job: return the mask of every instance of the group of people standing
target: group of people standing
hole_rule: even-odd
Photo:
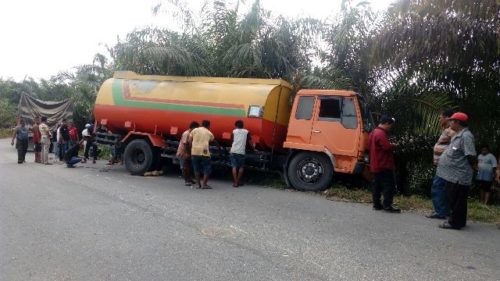
[[[476,178],[481,194],[481,202],[488,204],[492,185],[494,179],[500,183],[500,171],[495,157],[489,152],[489,148],[485,145],[481,147],[481,154],[476,158],[476,153],[474,136],[468,128],[468,115],[462,112],[455,112],[451,110],[444,110],[438,119],[442,128],[442,132],[434,147],[433,163],[436,167],[436,174],[432,180],[431,195],[434,208],[434,212],[426,217],[433,219],[442,219],[447,220],[438,226],[444,229],[460,229],[466,226],[468,194],[473,181],[474,171],[477,173]],[[399,213],[402,211],[392,204],[395,191],[395,184],[394,173],[395,169],[394,158],[394,150],[396,145],[389,141],[388,134],[395,122],[394,118],[387,116],[382,116],[378,127],[373,130],[369,137],[370,167],[374,175],[373,188],[373,210],[383,210],[394,213]],[[380,202],[382,191],[384,196],[384,201]]]
[[[33,126],[29,129],[26,126],[25,120],[21,119],[13,134],[11,144],[12,145],[16,144],[16,148],[18,152],[18,164],[25,163],[25,157],[29,143],[29,133],[31,130],[34,147],[35,162],[47,165],[50,165],[49,156],[50,149],[52,144],[54,150],[54,154],[60,161],[64,161],[68,167],[74,167],[74,164],[79,163],[80,161],[84,162],[88,159],[90,147],[95,146],[93,139],[92,125],[87,124],[85,129],[82,133],[82,139],[80,139],[78,130],[74,123],[63,119],[53,134],[47,124],[47,117],[35,117]],[[84,159],[78,157],[78,151],[84,142],[86,141]],[[94,164],[97,157],[94,152]]]
[[[214,138],[214,136],[210,130],[210,120],[202,120],[201,127],[197,121],[191,122],[189,129],[184,132],[181,137],[176,155],[179,161],[186,187],[195,184],[201,189],[212,189],[208,184],[209,176],[212,170],[211,165],[210,143],[213,142],[218,145]],[[230,157],[232,169],[233,183],[233,187],[238,187],[242,185],[241,181],[244,171],[246,148],[255,146],[251,141],[251,137],[248,130],[244,128],[244,124],[242,120],[235,121],[235,128],[232,133],[232,145],[230,151]],[[194,181],[191,176],[191,168],[196,176]]]
[[[47,124],[47,117],[34,117],[35,124],[32,126],[31,131],[33,134],[33,138],[35,157],[35,163],[50,164],[48,155],[49,153],[51,142],[51,135],[49,127]],[[12,138],[11,145],[15,143],[18,154],[18,164],[25,163],[25,156],[28,148],[29,142],[29,133],[30,129],[27,128],[25,122],[22,118],[14,131]]]

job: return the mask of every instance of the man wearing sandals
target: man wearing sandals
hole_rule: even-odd
[[[467,127],[468,117],[465,113],[457,112],[450,117],[450,128],[457,133],[452,139],[449,145],[439,159],[436,175],[445,180],[445,187],[448,197],[448,202],[450,210],[449,219],[438,227],[445,229],[460,229],[466,225],[467,211],[467,203],[468,191],[472,183],[473,174],[473,170],[476,160],[476,152],[474,144],[474,137]]]
[[[208,178],[211,172],[211,157],[209,149],[209,143],[214,140],[214,135],[209,131],[210,125],[210,121],[206,120],[202,120],[202,127],[194,128],[189,135],[189,141],[191,144],[191,158],[198,188],[205,189],[211,189],[207,182],[208,182]],[[201,174],[203,174],[202,182],[200,182],[201,178]]]

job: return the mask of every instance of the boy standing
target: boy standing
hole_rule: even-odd
[[[244,129],[244,124],[242,120],[235,121],[235,128],[232,133],[232,137],[233,141],[230,151],[230,157],[232,169],[233,183],[233,187],[237,187],[241,185],[240,181],[243,175],[244,171],[245,160],[246,148],[247,144],[251,145],[251,138],[249,133],[247,129]]]
[[[489,147],[485,144],[481,149],[481,153],[478,157],[477,174],[476,178],[480,191],[480,200],[483,204],[487,205],[489,202],[491,191],[492,186],[497,166],[497,162],[495,156],[489,152]]]

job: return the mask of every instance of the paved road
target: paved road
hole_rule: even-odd
[[[33,155],[28,155],[28,163],[21,165],[16,164],[16,152],[5,139],[0,142],[0,280],[10,281],[43,280],[120,280],[361,280],[500,280],[500,231],[493,225],[472,223],[463,231],[443,230],[436,228],[437,222],[415,214],[390,214],[371,210],[370,206],[329,201],[318,195],[247,185],[236,190],[226,181],[212,181],[213,190],[195,190],[185,187],[176,175],[152,178],[129,176],[120,165],[107,169],[104,161],[71,169],[61,165],[46,166],[32,163]]]

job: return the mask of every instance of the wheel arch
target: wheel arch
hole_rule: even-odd
[[[161,136],[153,135],[148,133],[136,132],[131,131],[120,141],[125,144],[125,146],[129,144],[132,141],[138,139],[143,139],[147,141],[152,147],[153,148],[162,148],[165,146],[165,142],[163,138]]]
[[[330,151],[326,148],[325,147],[323,151],[314,151],[298,149],[289,149],[288,153],[287,154],[285,164],[283,168],[285,171],[285,175],[286,173],[287,168],[288,169],[290,162],[293,157],[299,153],[306,152],[310,152],[327,155],[331,162],[333,169],[335,169],[335,165],[336,161],[335,155]]]

